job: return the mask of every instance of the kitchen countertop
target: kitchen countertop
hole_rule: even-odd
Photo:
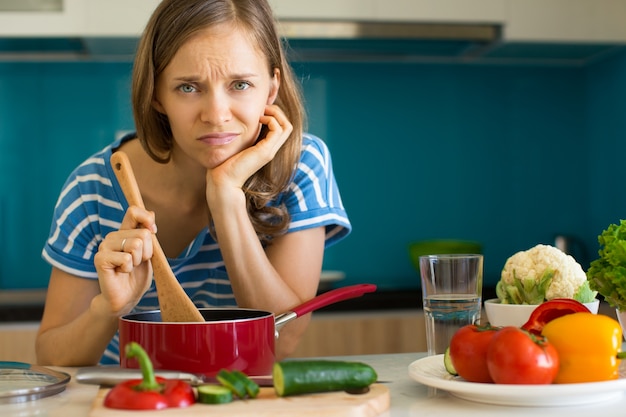
[[[454,397],[441,390],[433,390],[411,379],[408,373],[408,366],[416,360],[424,357],[426,353],[405,353],[401,354],[368,355],[340,357],[333,358],[368,363],[376,369],[380,380],[389,388],[391,395],[391,408],[380,417],[407,417],[444,416],[485,417],[506,415],[510,417],[535,415],[539,416],[563,413],[571,417],[589,417],[590,413],[604,417],[623,416],[626,408],[626,395],[612,401],[582,406],[558,407],[519,407],[482,404],[464,400]],[[54,396],[19,404],[0,404],[0,416],[35,416],[43,415],[49,417],[85,417],[89,415],[92,403],[98,390],[97,386],[81,385],[72,379],[65,391]],[[75,374],[76,368],[55,368],[64,371]]]
[[[414,288],[397,290],[385,289],[380,289],[375,292],[327,306],[318,310],[319,313],[330,312],[354,312],[361,311],[394,310],[422,309],[421,289]],[[42,290],[2,290],[0,294],[0,323],[15,322],[33,322],[40,321],[43,313],[46,291]],[[495,298],[495,290],[491,288],[484,288],[483,293],[483,299]]]
[[[46,289],[28,289],[26,290],[0,290],[0,323],[17,322],[37,322],[41,320],[43,312],[46,294]]]

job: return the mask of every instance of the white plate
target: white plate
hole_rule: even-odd
[[[408,369],[410,377],[416,381],[428,386],[444,390],[456,397],[471,401],[490,404],[520,406],[568,406],[595,403],[618,399],[623,396],[626,385],[626,376],[622,368],[619,379],[610,381],[587,383],[540,385],[513,385],[478,383],[467,382],[459,377],[452,376],[445,369],[443,361],[443,354],[420,359],[410,364]]]

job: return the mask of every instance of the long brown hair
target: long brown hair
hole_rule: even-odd
[[[265,243],[286,230],[290,220],[288,212],[283,206],[272,207],[267,205],[289,186],[300,156],[305,119],[300,87],[286,58],[282,42],[278,35],[271,8],[266,0],[163,0],[152,15],[139,42],[133,69],[131,98],[138,137],[147,153],[157,162],[165,163],[169,160],[173,142],[172,132],[166,116],[158,112],[152,105],[157,78],[169,63],[180,47],[193,35],[199,31],[223,23],[232,23],[246,31],[267,59],[270,77],[277,68],[281,76],[281,83],[275,103],[283,110],[294,127],[291,135],[272,160],[244,183],[248,213],[259,238]]]

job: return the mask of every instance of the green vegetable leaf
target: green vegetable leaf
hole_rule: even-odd
[[[600,293],[611,306],[622,311],[626,311],[626,220],[620,220],[620,225],[612,224],[597,237],[601,248],[598,252],[599,258],[591,262],[590,267],[587,272],[587,276],[590,288]]]
[[[548,268],[544,272],[537,287],[537,293],[542,299],[536,303],[538,304],[542,302],[546,300],[546,293],[551,284],[555,274],[555,270]]]
[[[508,295],[507,296],[506,289],[506,285],[501,279],[496,285],[496,289],[495,287],[497,297],[502,303],[506,303]]]
[[[523,297],[519,290],[519,288],[514,285],[510,285],[505,283],[501,281],[500,283],[501,289],[500,293],[499,298],[503,304],[523,304]]]
[[[590,286],[590,282],[587,280],[578,288],[573,297],[573,299],[582,303],[589,303],[594,301],[597,295],[597,291],[591,290]]]
[[[508,284],[500,280],[496,286],[496,293],[501,302],[505,304],[527,304],[536,305],[542,303],[545,299],[547,290],[552,282],[555,272],[554,270],[547,268],[538,280],[534,278],[518,277],[515,271],[513,271],[514,279],[512,284]]]

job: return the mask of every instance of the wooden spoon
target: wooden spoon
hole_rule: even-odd
[[[161,314],[162,322],[205,322],[204,318],[188,296],[176,278],[159,243],[156,234],[152,234],[153,256],[151,260]],[[145,208],[128,156],[123,151],[117,151],[112,154],[110,162],[120,185],[129,204]]]

